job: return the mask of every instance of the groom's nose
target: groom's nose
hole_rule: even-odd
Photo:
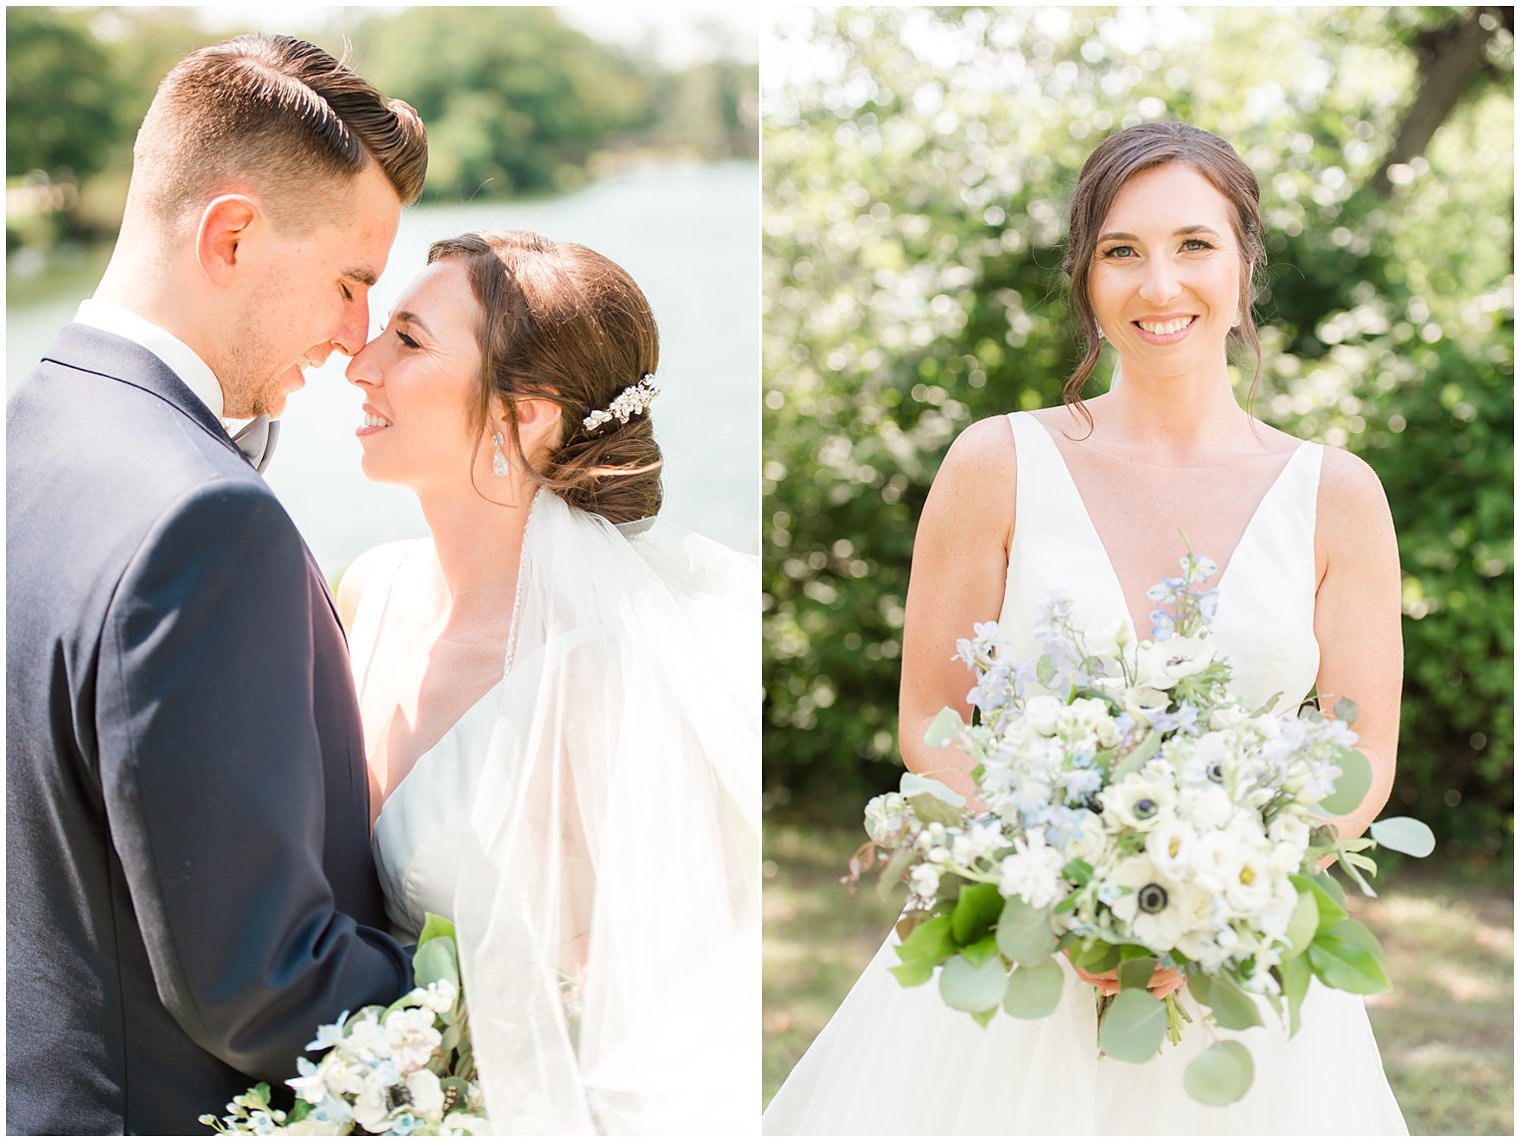
[[[341,323],[331,342],[345,355],[351,358],[355,357],[366,343],[369,324],[368,290],[356,292],[354,299],[345,304]]]

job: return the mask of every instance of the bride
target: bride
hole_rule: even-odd
[[[1089,349],[1065,388],[1065,406],[980,421],[951,447],[926,502],[915,545],[906,614],[899,731],[907,767],[970,793],[969,757],[922,744],[930,720],[947,704],[969,717],[969,674],[951,656],[976,623],[996,618],[1016,660],[1039,653],[1032,631],[1037,609],[1054,588],[1071,597],[1079,626],[1129,618],[1140,638],[1151,634],[1146,588],[1176,571],[1186,541],[1223,567],[1214,636],[1234,666],[1233,684],[1253,707],[1280,693],[1277,711],[1292,711],[1313,687],[1326,707],[1349,695],[1362,709],[1355,728],[1376,776],[1359,810],[1335,822],[1344,836],[1361,834],[1387,799],[1393,780],[1402,668],[1399,574],[1392,521],[1380,484],[1366,464],[1346,452],[1295,439],[1253,418],[1236,404],[1226,368],[1228,344],[1239,340],[1261,360],[1250,308],[1254,275],[1265,261],[1257,181],[1227,142],[1183,123],[1147,123],[1109,136],[1087,159],[1072,197],[1067,261],[1072,309]],[[1197,1104],[1183,1092],[1182,1071],[1211,1038],[1197,1021],[1180,1043],[1142,1066],[1097,1057],[1093,987],[1113,982],[1067,969],[1060,1008],[1047,1019],[1028,1023],[999,1013],[985,1029],[942,1004],[933,986],[902,988],[890,974],[897,940],[889,938],[773,1100],[763,1120],[766,1133],[1161,1134],[1406,1134],[1360,997],[1311,984],[1298,1035],[1289,1040],[1273,1013],[1241,1037],[1255,1058],[1255,1082],[1244,1099],[1224,1109]],[[1099,358],[1099,338],[1110,342],[1121,366],[1111,392],[1082,403],[1078,396]],[[1159,996],[1180,985],[1175,973],[1158,970],[1150,989]]]
[[[494,1133],[752,1132],[759,1043],[758,1006],[735,981],[758,980],[758,576],[755,561],[653,520],[661,504],[661,456],[649,419],[658,354],[657,330],[645,297],[622,269],[589,249],[523,232],[484,232],[438,242],[378,336],[353,359],[346,375],[363,392],[362,465],[369,478],[409,486],[418,496],[431,535],[370,550],[345,575],[337,600],[349,635],[367,747],[376,857],[393,924],[415,938],[428,911],[454,919],[482,1092]]]

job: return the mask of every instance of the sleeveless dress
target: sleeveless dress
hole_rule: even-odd
[[[1212,1041],[1186,990],[1178,996],[1195,1017],[1177,1044],[1141,1066],[1097,1057],[1094,993],[1061,958],[1066,984],[1057,1011],[1043,1020],[1025,1021],[999,1013],[986,1028],[943,1005],[933,982],[906,989],[887,970],[898,963],[895,935],[888,938],[766,1110],[762,1128],[766,1134],[1322,1134],[1329,1135],[1406,1134],[1361,998],[1310,982],[1298,1035],[1291,1039],[1263,1003],[1263,1025],[1244,1032],[1217,1032],[1247,1044],[1255,1063],[1255,1082],[1241,1102],[1215,1109],[1193,1101],[1182,1088],[1185,1066]],[[1234,667],[1234,685],[1250,704],[1260,704],[1281,690],[1278,711],[1295,710],[1315,682],[1320,654],[1313,634],[1315,513],[1322,449],[1301,443],[1262,499],[1221,575],[1215,637]],[[999,624],[1015,658],[1029,658],[1039,651],[1031,630],[1038,608],[1055,588],[1071,598],[1077,626],[1116,620],[1127,613],[1123,590],[1054,440],[1033,415],[1011,414],[1017,462],[1016,524]]]
[[[376,822],[372,843],[390,920],[402,937],[416,937],[429,911],[455,921],[475,1061],[492,1134],[754,1133],[759,1073],[759,845],[758,562],[664,521],[615,526],[540,489],[529,512],[502,678],[451,726],[390,793]],[[376,553],[350,638],[356,681],[363,686],[409,544]],[[714,673],[711,662],[747,650],[741,668]],[[713,1020],[713,995],[725,996],[724,1019]]]

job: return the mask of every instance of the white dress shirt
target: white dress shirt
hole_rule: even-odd
[[[160,359],[226,427],[227,422],[223,417],[224,402],[222,389],[212,370],[195,351],[160,326],[133,312],[118,305],[91,298],[81,302],[75,317],[75,322],[120,336],[142,347]]]

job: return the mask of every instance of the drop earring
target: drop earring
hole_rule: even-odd
[[[509,474],[506,459],[501,449],[504,443],[504,436],[498,429],[492,436],[493,451],[492,456],[492,470],[495,477],[504,478]]]

